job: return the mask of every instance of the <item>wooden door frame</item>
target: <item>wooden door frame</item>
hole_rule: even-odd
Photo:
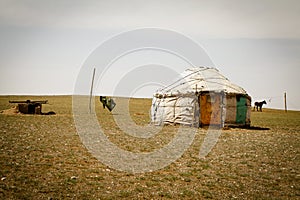
[[[200,92],[198,95],[199,112],[199,127],[211,126],[222,127],[224,124],[225,119],[223,119],[223,108],[224,98],[226,98],[226,97],[225,93],[221,91],[222,92],[210,91],[202,91],[204,92]],[[216,95],[218,97],[219,107],[218,105],[219,111],[218,109],[220,119],[218,119],[219,121],[219,123],[210,124],[202,123],[202,119],[203,113],[201,112],[202,110],[201,97],[205,95],[206,96],[210,96],[211,98],[211,94]],[[211,114],[210,116],[210,123],[211,121]],[[212,113],[214,112],[213,110]]]

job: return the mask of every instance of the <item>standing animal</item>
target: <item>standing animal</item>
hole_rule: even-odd
[[[255,102],[254,106],[255,104],[254,109],[255,112],[255,107],[257,111],[261,111],[262,113],[262,108],[263,104],[267,104],[265,100],[260,102]],[[259,107],[260,110],[258,110]]]

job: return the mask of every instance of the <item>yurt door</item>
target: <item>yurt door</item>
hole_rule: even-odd
[[[246,97],[241,97],[237,96],[237,108],[236,112],[237,110],[236,117],[236,123],[241,124],[245,124],[246,120],[247,112],[247,101]]]
[[[214,93],[210,92],[212,93],[207,93],[201,94],[199,99],[200,101],[200,125],[204,126],[207,125],[221,125],[221,113],[222,115],[221,108],[221,95]]]

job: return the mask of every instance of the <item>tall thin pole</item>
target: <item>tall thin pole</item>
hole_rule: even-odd
[[[92,82],[91,85],[90,93],[90,97],[89,101],[90,99],[89,104],[89,109],[91,115],[91,107],[92,97],[93,87],[94,81],[95,71],[95,67],[93,70]]]
[[[286,95],[286,91],[284,94],[284,102],[285,108],[285,112],[287,112],[287,106]]]

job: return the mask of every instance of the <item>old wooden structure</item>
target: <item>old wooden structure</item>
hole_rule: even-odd
[[[9,103],[15,103],[19,105],[17,107],[19,112],[25,114],[42,114],[42,104],[47,104],[49,100],[37,101],[25,100],[27,101],[9,101]]]

